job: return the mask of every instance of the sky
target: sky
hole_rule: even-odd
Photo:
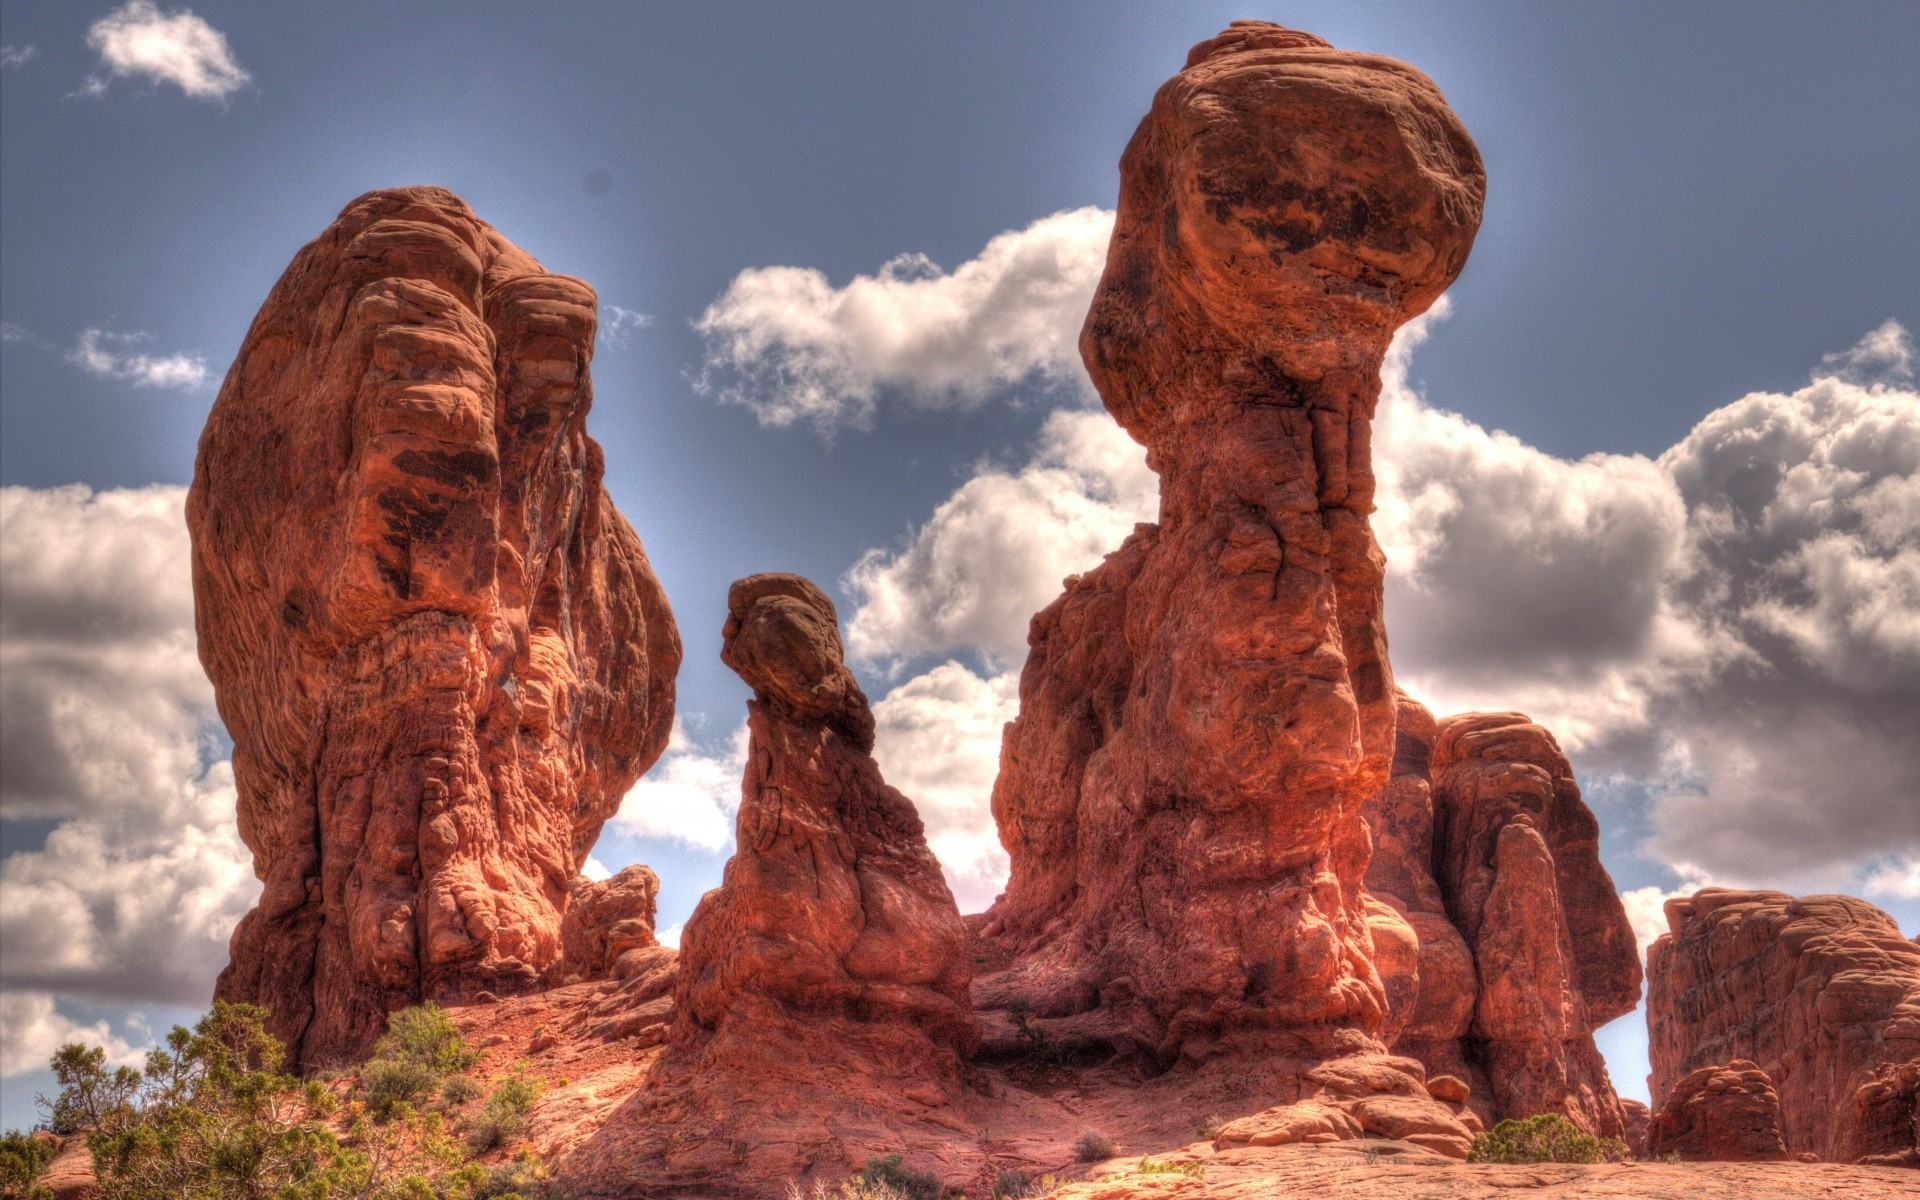
[[[52,1048],[80,1036],[125,1060],[207,1003],[232,925],[258,891],[233,825],[228,745],[194,654],[182,502],[200,426],[253,314],[294,252],[366,189],[444,184],[549,268],[591,281],[603,304],[590,431],[605,447],[609,491],[643,538],[687,642],[676,741],[601,836],[594,870],[646,861],[662,875],[661,931],[673,937],[730,852],[746,688],[717,661],[727,583],[752,571],[798,570],[833,592],[880,726],[878,755],[890,781],[917,801],[963,908],[988,904],[1006,870],[987,810],[1001,723],[1012,717],[1027,618],[1155,510],[1156,480],[1092,395],[1073,344],[1103,258],[1124,141],[1187,49],[1238,16],[1272,19],[1415,64],[1436,80],[1477,140],[1490,175],[1485,220],[1470,263],[1445,300],[1395,343],[1376,436],[1393,660],[1402,683],[1443,712],[1521,708],[1556,729],[1603,824],[1603,855],[1643,939],[1658,933],[1663,898],[1707,883],[1862,893],[1920,931],[1920,396],[1917,390],[1920,10],[1909,4],[1123,4],[817,5],[44,3],[8,0],[0,17],[0,960],[0,1125],[30,1125]],[[1645,1027],[1627,1016],[1599,1035],[1622,1093],[1645,1097]]]

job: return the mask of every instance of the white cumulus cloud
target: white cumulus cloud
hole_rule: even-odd
[[[86,39],[112,77],[127,77],[177,85],[190,98],[223,101],[250,82],[251,76],[236,62],[225,36],[188,8],[167,14],[149,0],[131,0],[91,25]],[[82,89],[91,95],[104,92],[107,80],[93,75]]]
[[[143,387],[190,389],[206,383],[208,367],[199,355],[184,353],[151,355],[131,348],[151,336],[144,333],[117,333],[89,327],[82,331],[67,359],[92,374]]]
[[[1076,349],[1079,328],[1102,270],[1114,214],[1104,209],[1084,208],[1061,212],[993,238],[980,253],[948,274],[920,253],[898,256],[876,272],[835,288],[819,270],[796,267],[755,268],[741,272],[694,324],[706,346],[702,387],[715,389],[723,400],[747,405],[766,426],[808,421],[824,433],[844,424],[865,425],[883,393],[920,407],[970,407],[1023,380],[1086,388]]]
[[[57,1010],[53,995],[40,992],[0,991],[0,1078],[44,1069],[60,1046],[76,1042],[105,1049],[109,1065],[143,1065],[146,1053],[113,1033],[107,1021],[80,1023]]]
[[[5,987],[105,1000],[204,1004],[226,956],[226,938],[259,889],[235,827],[232,768],[222,757],[211,691],[195,656],[184,489],[160,486],[99,492],[73,486],[53,489],[0,488],[0,817],[56,820],[42,847],[0,859],[0,925],[7,941],[0,977]]]
[[[1029,462],[1015,472],[985,466],[937,508],[904,549],[867,551],[849,572],[845,585],[857,602],[848,624],[849,650],[859,660],[881,663],[979,648],[996,664],[1017,668],[1025,656],[1027,624],[1033,614],[1059,595],[1065,576],[1092,568],[1141,522],[1155,519],[1159,480],[1146,465],[1144,450],[1104,412],[1062,410],[1049,415]]]
[[[1018,714],[1018,674],[1014,670],[983,678],[956,661],[947,661],[893,689],[874,706],[877,730],[875,756],[888,782],[913,800],[926,828],[930,847],[939,859],[962,911],[982,911],[995,899],[1007,878],[1008,862],[989,808],[1003,727]]]
[[[723,850],[731,844],[740,801],[747,744],[747,729],[744,722],[735,729],[723,751],[709,754],[693,742],[676,716],[666,752],[629,791],[609,824],[616,833],[629,836],[665,838],[711,852]]]

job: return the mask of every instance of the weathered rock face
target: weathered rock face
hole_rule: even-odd
[[[1416,945],[1398,957],[1414,965],[1399,978],[1383,970],[1395,1015],[1387,1025],[1394,1050],[1473,1081],[1476,1106],[1489,1121],[1556,1110],[1595,1134],[1625,1138],[1628,1124],[1592,1038],[1593,1029],[1636,1008],[1642,975],[1631,929],[1613,883],[1598,858],[1598,824],[1582,799],[1568,763],[1549,731],[1518,714],[1464,714],[1436,722],[1423,705],[1400,693],[1393,776],[1366,810],[1375,848],[1366,879],[1368,891],[1411,929]]]
[[[776,1012],[910,1024],[944,1045],[965,1051],[973,1041],[966,931],[912,803],[884,782],[872,757],[874,720],[866,698],[846,667],[833,604],[815,585],[795,575],[766,574],[739,580],[731,588],[722,657],[756,692],[749,706],[749,749],[735,855],[727,864],[723,886],[702,898],[683,934],[677,1039],[686,1045],[703,1041],[739,1021],[761,1021]]]
[[[274,1030],[308,1066],[363,1054],[396,1006],[534,987],[561,955],[561,914],[578,867],[627,788],[665,746],[681,646],[665,599],[636,536],[605,495],[600,448],[585,433],[596,300],[585,282],[548,273],[441,188],[411,188],[364,195],[297,256],[267,299],[226,379],[202,438],[188,507],[200,652],[234,743],[240,827],[266,889],[237,931],[217,995],[270,1008]]]
[[[1082,334],[1081,353],[1110,411],[1147,449],[1161,480],[1161,515],[1033,620],[1018,719],[1007,730],[993,805],[1013,875],[984,932],[1014,960],[979,989],[987,1005],[1025,1002],[1045,1018],[1082,1014],[1107,1042],[1170,1057],[1203,1055],[1225,1028],[1243,1039],[1262,1029],[1320,1043],[1319,1053],[1372,1048],[1389,1015],[1360,886],[1368,851],[1360,810],[1387,781],[1393,742],[1393,689],[1381,616],[1382,559],[1367,523],[1374,493],[1368,446],[1382,358],[1394,329],[1429,306],[1464,265],[1480,217],[1485,179],[1473,144],[1432,83],[1404,63],[1335,49],[1309,34],[1242,21],[1192,51],[1185,69],[1161,89],[1124,155],[1118,216],[1105,272]]]
[[[1750,1061],[1741,1060],[1722,1066],[1703,1066],[1680,1079],[1666,1095],[1659,1111],[1652,1116],[1647,1133],[1647,1152],[1654,1158],[1678,1157],[1681,1161],[1724,1161],[1735,1162],[1786,1161],[1789,1157],[1781,1134],[1779,1097],[1769,1077]]]
[[[1916,1124],[1916,1101],[1920,1101],[1920,946],[1902,936],[1894,920],[1867,902],[1844,896],[1791,897],[1783,893],[1710,888],[1665,906],[1670,930],[1650,947],[1648,1013],[1653,1092],[1658,1112],[1673,1102],[1683,1078],[1703,1067],[1746,1059],[1770,1077],[1778,1092],[1785,1147],[1791,1153],[1809,1152],[1826,1161],[1920,1162],[1920,1125]]]
[[[560,971],[562,978],[585,980],[628,977],[639,963],[657,958],[660,947],[654,932],[659,879],[650,868],[636,864],[605,880],[595,881],[580,877],[574,881],[561,925],[563,956]]]
[[[845,664],[834,605],[818,588],[798,575],[764,574],[740,580],[730,589],[722,658],[754,688],[735,850],[720,887],[704,896],[683,930],[670,1047],[635,1105],[562,1166],[579,1194],[613,1196],[687,1188],[704,1195],[768,1195],[812,1170],[838,1178],[864,1164],[864,1146],[902,1145],[902,1130],[947,1103],[962,1084],[962,1062],[978,1040],[968,994],[972,970],[966,930],[911,802],[885,783],[871,755],[875,725],[867,700]],[[957,1119],[949,1115],[935,1130],[950,1139]]]

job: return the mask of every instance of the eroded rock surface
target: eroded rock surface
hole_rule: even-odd
[[[1701,1067],[1682,1078],[1668,1091],[1647,1129],[1647,1154],[1656,1159],[1675,1157],[1682,1161],[1717,1161],[1740,1162],[1784,1161],[1789,1158],[1781,1132],[1779,1097],[1770,1078],[1752,1062],[1741,1060],[1726,1065]]]
[[[1519,714],[1464,714],[1435,722],[1422,705],[1401,694],[1393,777],[1367,810],[1375,842],[1367,887],[1411,928],[1416,945],[1398,957],[1413,964],[1411,980],[1386,975],[1390,1000],[1407,1015],[1388,1022],[1394,1050],[1472,1081],[1477,1109],[1490,1121],[1554,1111],[1601,1136],[1627,1138],[1627,1122],[1591,1033],[1600,1026],[1635,1009],[1643,976],[1631,929],[1613,882],[1598,858],[1598,824],[1580,796],[1569,765],[1550,732]]]
[[[912,803],[884,782],[872,756],[874,721],[867,699],[846,666],[834,606],[813,584],[795,575],[765,574],[737,581],[729,593],[722,659],[754,688],[736,848],[720,887],[704,896],[683,931],[670,1044],[646,1089],[609,1129],[565,1164],[587,1195],[623,1195],[650,1188],[706,1187],[719,1194],[767,1195],[810,1171],[847,1172],[864,1165],[861,1146],[891,1144],[962,1089],[962,1062],[978,1040],[968,995],[971,972],[966,931]]]
[[[1025,1005],[1045,1020],[1074,1019],[1077,1034],[1167,1061],[1206,1058],[1230,1029],[1237,1045],[1268,1039],[1305,1060],[1378,1050],[1389,1014],[1361,887],[1368,855],[1361,808],[1387,783],[1393,748],[1393,686],[1381,616],[1382,559],[1367,522],[1374,502],[1369,440],[1383,354],[1396,327],[1428,308],[1463,266],[1479,222],[1485,181],[1474,144],[1430,80],[1408,66],[1265,23],[1241,22],[1191,52],[1187,67],[1161,89],[1123,156],[1120,203],[1107,265],[1081,337],[1082,356],[1110,412],[1144,445],[1161,480],[1161,515],[1033,620],[1018,719],[1007,730],[993,806],[1013,874],[984,931],[1012,960],[978,989],[987,1006]]]
[[[369,1049],[389,1009],[535,988],[562,954],[561,916],[572,883],[603,823],[668,738],[680,645],[667,603],[637,538],[603,490],[601,450],[585,433],[597,299],[584,281],[550,273],[440,188],[409,188],[363,195],[298,255],[269,295],[226,379],[202,437],[189,504],[199,649],[233,740],[239,824],[266,887],[236,932],[217,995],[268,1007],[274,1031],[307,1066],[349,1061]]]
[[[1906,938],[1888,915],[1863,900],[1833,894],[1795,898],[1781,892],[1710,889],[1666,903],[1669,930],[1649,950],[1648,1016],[1655,1110],[1668,1106],[1684,1078],[1703,1067],[1749,1059],[1777,1088],[1786,1150],[1834,1162],[1868,1161],[1920,1165],[1920,945]]]
[[[574,881],[561,926],[563,953],[560,975],[568,981],[629,977],[672,950],[660,946],[655,934],[656,905],[659,888],[658,876],[646,866],[635,864],[604,880],[595,881],[580,877]]]

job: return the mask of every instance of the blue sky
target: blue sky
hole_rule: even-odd
[[[1270,18],[1413,63],[1434,76],[1479,142],[1491,184],[1474,258],[1409,359],[1381,445],[1402,464],[1382,534],[1402,573],[1388,607],[1397,667],[1440,707],[1525,707],[1562,732],[1603,821],[1606,858],[1624,892],[1710,881],[1863,890],[1915,931],[1920,910],[1920,762],[1897,734],[1920,725],[1912,339],[1920,323],[1920,129],[1920,11],[1909,5],[1260,4],[840,5],[194,4],[224,56],[149,59],[90,32],[102,19],[179,21],[178,8],[10,1],[0,13],[0,399],[0,480],[9,492],[4,924],[0,988],[15,1043],[100,1021],[129,1047],[199,1003],[246,885],[221,820],[224,745],[179,637],[183,572],[170,514],[213,393],[257,306],[296,249],[367,188],[443,183],[551,269],[582,275],[629,318],[601,341],[591,430],[606,448],[611,493],[644,538],[688,643],[680,690],[686,735],[595,851],[606,867],[645,860],[663,875],[662,927],[681,922],[724,863],[730,747],[746,690],[717,660],[725,585],[752,570],[795,569],[836,590],[883,721],[882,762],[977,869],[962,895],[991,894],[990,751],[1018,662],[1021,616],[1151,503],[1151,484],[1092,410],[1062,337],[1116,193],[1119,149],[1186,48],[1240,15]],[[858,320],[858,287],[910,314],[965,309],[965,334],[1002,339],[1021,370],[942,350],[940,328],[881,337]],[[1619,1085],[1635,1091],[1644,1036],[1628,1017],[1605,1034]],[[813,419],[784,424],[778,387],[800,372],[827,397]],[[0,1121],[27,1123],[40,1072],[0,1077]],[[125,880],[194,879],[140,912]],[[61,884],[83,862],[123,890]],[[88,760],[126,768],[118,784],[76,772]],[[1783,479],[1819,492],[1796,517]],[[53,488],[134,490],[113,501]],[[152,840],[170,820],[195,837]]]

